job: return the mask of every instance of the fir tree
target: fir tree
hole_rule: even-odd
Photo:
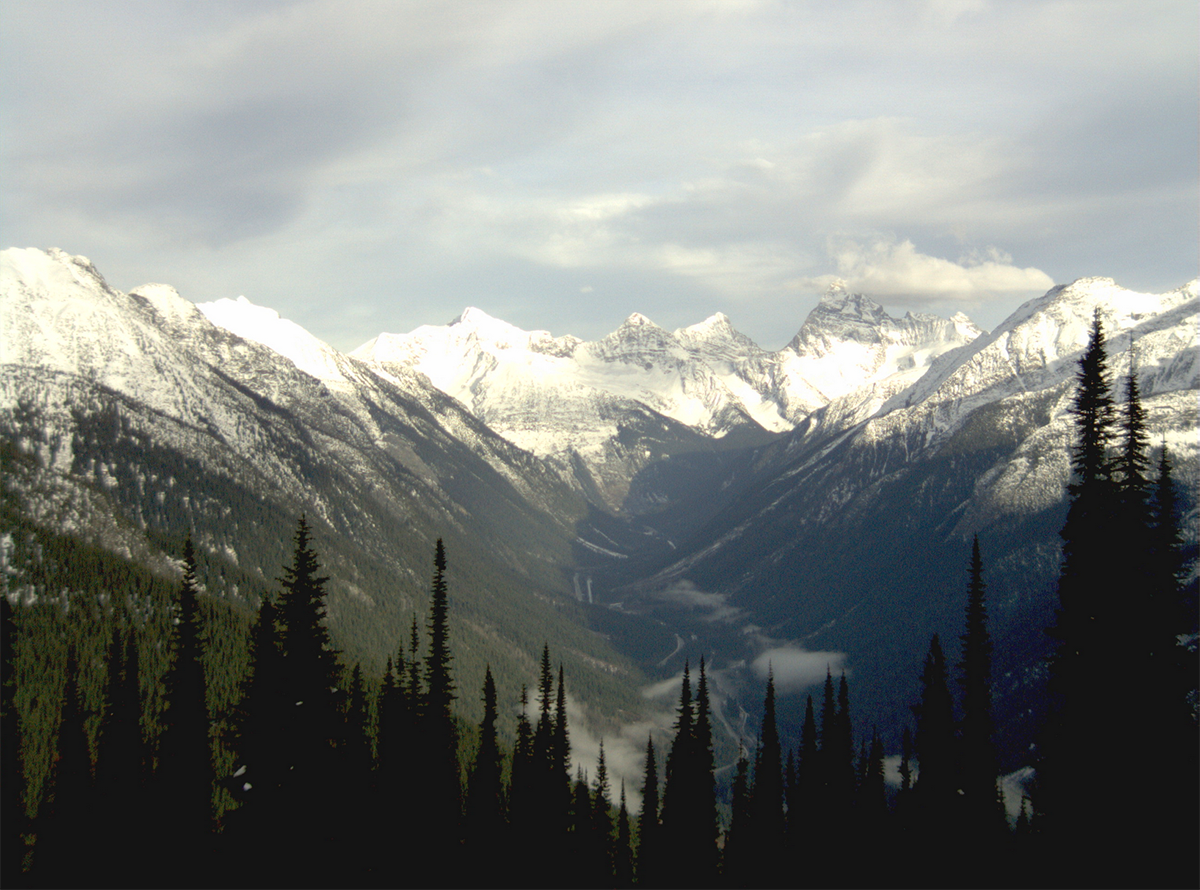
[[[663,861],[672,863],[670,878],[684,886],[709,886],[716,880],[718,854],[711,730],[706,674],[702,667],[697,698],[693,702],[689,667],[685,664],[675,738],[667,758],[662,806]]]
[[[634,878],[634,865],[631,823],[627,804],[624,780],[622,778],[616,829],[616,842],[614,854],[614,874],[615,886],[619,888],[632,887]]]
[[[503,853],[505,842],[505,813],[502,777],[503,766],[496,726],[498,716],[496,687],[489,665],[485,669],[483,690],[484,714],[480,727],[480,743],[468,781],[465,834],[475,879],[472,883],[481,886],[488,884]]]
[[[148,757],[141,730],[142,707],[139,680],[139,651],[133,631],[124,646],[118,630],[114,628],[108,655],[108,703],[98,747],[96,767],[96,798],[106,817],[95,826],[98,860],[94,865],[94,880],[97,885],[121,882],[128,886],[141,886],[153,880],[144,858],[130,855],[127,845],[129,837],[148,838],[150,815],[159,818],[146,796],[147,778],[145,768]]]
[[[947,682],[945,658],[937,634],[933,634],[921,676],[922,693],[919,705],[913,708],[917,721],[915,737],[915,750],[919,768],[915,789],[925,811],[945,819],[957,796],[955,740],[953,702]]]
[[[419,716],[423,710],[421,704],[424,696],[421,678],[420,641],[417,618],[415,614],[411,618],[410,633],[410,655],[408,661],[405,688],[410,710],[414,717]]]
[[[518,715],[517,729],[511,771],[509,796],[510,834],[514,843],[522,842],[532,835],[535,822],[534,776],[536,768],[533,752],[533,730],[528,717],[528,694],[526,685],[522,685],[520,697],[521,710]]]
[[[1050,711],[1040,739],[1037,795],[1038,823],[1047,842],[1061,855],[1061,862],[1090,862],[1086,851],[1098,843],[1115,850],[1108,787],[1097,779],[1108,770],[1111,753],[1096,740],[1108,737],[1112,729],[1111,697],[1123,684],[1121,660],[1112,658],[1113,647],[1124,642],[1122,598],[1130,592],[1121,585],[1113,586],[1110,566],[1114,555],[1121,552],[1121,499],[1109,450],[1117,434],[1115,407],[1110,387],[1103,329],[1097,308],[1087,346],[1080,361],[1076,392],[1071,409],[1077,437],[1072,449],[1068,513],[1062,532],[1063,547],[1058,589],[1060,604],[1051,634],[1056,644],[1049,667]],[[1114,876],[1112,868],[1091,870],[1083,866],[1069,878],[1096,881]],[[1050,881],[1068,880],[1068,873],[1048,873]]]
[[[689,666],[685,663],[682,680],[680,700],[675,726],[675,736],[666,760],[661,819],[662,823],[663,861],[672,863],[676,866],[687,861],[689,849],[688,826],[689,782],[695,778],[689,769],[689,759],[694,760],[694,715]],[[682,877],[676,871],[675,878]]]
[[[648,735],[642,788],[642,806],[638,823],[637,880],[639,885],[649,887],[659,885],[662,881],[661,862],[662,844],[659,817],[659,786],[656,757],[652,736]]]
[[[789,800],[788,823],[789,846],[793,854],[801,852],[807,840],[814,838],[817,820],[824,818],[818,809],[821,797],[819,786],[821,771],[818,735],[812,696],[808,694],[806,701],[796,773],[795,787]]]
[[[601,738],[599,750],[595,784],[592,801],[592,814],[593,850],[595,874],[601,886],[612,886],[614,854],[614,843],[609,782],[603,742]]]
[[[534,734],[535,744],[539,759],[549,762],[551,758],[551,750],[553,730],[553,715],[554,685],[551,660],[548,643],[544,643],[543,651],[541,657],[538,684],[538,694],[539,716]]]
[[[426,657],[427,713],[435,725],[445,728],[453,726],[451,711],[455,689],[451,674],[452,657],[449,646],[448,591],[445,577],[446,567],[446,557],[443,543],[439,537],[435,550],[433,579],[431,585],[431,604],[428,628],[429,632],[430,648]],[[447,738],[447,746],[456,747],[456,739]]]
[[[992,713],[991,669],[992,644],[987,625],[986,589],[982,576],[982,565],[978,537],[974,538],[970,562],[965,632],[962,636],[962,660],[959,666],[963,708],[961,727],[961,780],[963,811],[971,837],[982,843],[997,844],[1005,829],[1004,815],[997,782],[998,764],[994,740],[995,728]],[[972,855],[985,855],[987,850],[974,850]]]
[[[307,521],[303,515],[298,521],[291,564],[284,567],[277,608],[264,601],[256,634],[255,671],[252,690],[261,713],[248,715],[261,739],[251,739],[255,759],[247,773],[253,796],[268,804],[257,816],[256,834],[269,819],[282,871],[274,876],[284,882],[327,883],[333,880],[336,863],[320,852],[342,842],[344,823],[326,818],[323,814],[340,811],[346,806],[342,757],[345,739],[339,664],[324,621],[327,577],[322,576]]]
[[[165,679],[166,707],[153,782],[156,837],[148,845],[148,854],[160,858],[159,869],[171,868],[179,861],[195,860],[199,864],[186,877],[198,886],[208,884],[208,878],[199,865],[208,860],[212,825],[212,789],[213,775],[210,739],[210,719],[207,706],[207,689],[201,645],[195,552],[190,536],[184,544],[183,576],[178,595],[176,620],[169,645],[173,653],[172,663]]]
[[[420,734],[424,747],[423,763],[427,766],[420,783],[425,805],[425,821],[420,827],[419,836],[422,842],[443,853],[448,874],[459,863],[451,857],[451,849],[458,839],[460,828],[462,796],[458,757],[458,734],[451,708],[455,696],[450,667],[452,658],[449,647],[447,565],[443,542],[438,538],[435,550],[430,611],[428,626],[430,645],[425,664],[427,689]]]
[[[754,859],[753,816],[748,757],[744,746],[740,746],[731,793],[731,813],[729,826],[725,838],[723,854],[723,884],[729,887],[758,886]]]
[[[752,835],[753,882],[759,886],[777,886],[783,882],[783,861],[781,857],[785,838],[785,824],[782,770],[782,754],[778,734],[775,706],[775,691],[773,675],[769,670],[764,703],[764,713],[759,744],[754,769],[754,780],[751,801],[751,821],[754,827]]]
[[[712,734],[711,707],[705,658],[700,659],[699,676],[696,693],[696,714],[694,727],[696,760],[694,769],[696,786],[695,815],[696,851],[700,880],[709,882],[716,881],[719,860],[718,841],[719,831],[716,800],[715,765]]]
[[[560,793],[564,793],[569,777],[570,745],[567,712],[567,700],[565,688],[565,676],[561,662],[558,669],[553,736],[551,746],[551,763],[554,776],[553,780]]]

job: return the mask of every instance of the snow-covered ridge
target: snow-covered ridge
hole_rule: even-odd
[[[260,343],[292,361],[299,369],[324,382],[332,388],[347,390],[350,386],[350,380],[341,367],[342,355],[295,323],[280,317],[276,311],[253,304],[241,295],[236,300],[224,299],[196,305],[210,322],[244,339]],[[138,288],[130,293],[138,295],[144,294],[145,288]]]
[[[519,330],[472,307],[446,326],[423,326],[408,334],[382,334],[355,350],[354,356],[381,366],[406,365],[421,372],[512,441],[539,454],[590,454],[611,432],[613,407],[634,402],[710,436],[721,438],[739,426],[775,432],[787,431],[813,410],[857,388],[897,374],[920,375],[934,358],[971,340],[981,332],[963,316],[948,320],[925,315],[891,319],[878,304],[864,296],[831,291],[813,311],[790,346],[776,353],[764,350],[734,328],[729,318],[720,312],[697,324],[670,332],[636,312],[611,333],[595,342]],[[571,431],[560,428],[567,418]]]

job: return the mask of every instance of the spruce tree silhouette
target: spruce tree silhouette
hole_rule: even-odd
[[[426,692],[420,722],[419,736],[423,749],[417,785],[423,805],[423,819],[416,824],[417,836],[437,870],[425,879],[433,883],[456,883],[459,879],[461,859],[457,852],[461,845],[462,785],[458,755],[458,732],[451,706],[456,696],[451,670],[452,657],[449,645],[449,597],[446,577],[447,563],[443,542],[439,537],[435,549],[429,619],[429,649],[425,661]]]
[[[753,830],[750,836],[751,882],[757,886],[768,887],[780,886],[785,882],[783,853],[785,837],[785,824],[782,752],[778,735],[773,672],[769,670],[764,701],[764,714],[754,769],[753,786],[750,805]]]
[[[27,828],[24,799],[25,780],[20,753],[21,736],[15,699],[16,689],[16,647],[18,634],[15,611],[10,603],[6,585],[0,592],[0,886],[13,887],[21,884],[25,851],[24,833]]]
[[[322,574],[305,515],[298,520],[292,563],[284,568],[277,612],[282,657],[272,680],[270,671],[264,678],[268,693],[278,696],[267,711],[277,714],[277,728],[267,731],[275,749],[261,752],[265,760],[277,762],[266,770],[278,782],[276,814],[278,821],[275,831],[285,857],[280,864],[285,872],[274,879],[303,886],[324,886],[337,881],[337,859],[330,853],[343,841],[343,823],[330,816],[344,806],[343,764],[345,737],[339,664],[324,621],[327,577]]]
[[[959,666],[962,695],[962,719],[960,725],[963,835],[967,842],[960,848],[961,858],[967,861],[995,854],[1006,840],[1007,828],[998,782],[998,761],[995,743],[995,726],[992,709],[992,684],[991,680],[992,644],[988,626],[986,595],[978,536],[973,539],[970,563],[965,628],[962,638],[962,659]]]
[[[1054,626],[1049,631],[1056,644],[1049,665],[1050,710],[1039,740],[1036,805],[1039,841],[1048,857],[1042,867],[1050,883],[1111,881],[1117,872],[1110,860],[1101,865],[1088,853],[1097,844],[1117,855],[1123,842],[1116,828],[1124,822],[1110,809],[1109,783],[1103,782],[1114,754],[1103,741],[1113,730],[1111,691],[1124,685],[1122,660],[1112,658],[1114,647],[1124,645],[1128,590],[1113,584],[1112,558],[1123,551],[1120,515],[1122,497],[1114,473],[1111,446],[1117,436],[1116,411],[1110,385],[1103,327],[1098,308],[1094,314],[1089,342],[1080,360],[1076,392],[1070,411],[1075,422],[1076,440],[1072,448],[1068,512],[1062,532],[1062,561],[1058,583],[1059,605]]]
[[[159,739],[156,768],[151,779],[150,808],[156,815],[145,855],[148,874],[169,874],[182,861],[193,861],[197,864],[179,875],[180,885],[206,887],[214,880],[206,869],[212,858],[212,810],[213,772],[210,736],[211,726],[207,703],[207,687],[201,642],[195,550],[190,535],[184,543],[183,574],[176,605],[177,613],[169,645],[173,655],[164,683],[166,708],[161,720],[162,731]]]
[[[636,878],[639,886],[652,887],[662,885],[662,835],[659,814],[660,793],[656,755],[651,734],[648,735],[646,748],[642,787],[642,806],[638,821],[638,844],[636,858]]]
[[[465,826],[467,860],[470,866],[469,883],[475,886],[485,886],[494,882],[497,865],[505,860],[506,824],[503,782],[503,764],[496,727],[498,717],[496,688],[489,664],[485,669],[483,690],[484,714],[480,727],[480,743],[468,781]]]

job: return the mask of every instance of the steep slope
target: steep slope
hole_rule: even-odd
[[[884,400],[866,398],[862,389],[840,397],[802,422],[789,437],[757,454],[757,478],[710,523],[698,530],[651,576],[611,591],[595,585],[602,597],[686,626],[730,664],[773,652],[778,664],[817,650],[853,672],[860,705],[871,721],[894,731],[905,723],[930,633],[955,641],[961,627],[970,536],[981,536],[997,652],[998,702],[1009,764],[1017,764],[1030,740],[1047,626],[1052,614],[1072,428],[1068,414],[1078,359],[1095,309],[1099,309],[1108,337],[1111,365],[1118,382],[1136,356],[1152,441],[1171,447],[1194,529],[1198,470],[1197,405],[1200,371],[1195,335],[1200,307],[1196,282],[1165,295],[1135,294],[1106,279],[1083,279],[1027,303],[994,332],[933,361],[924,375]]]
[[[485,660],[508,679],[510,700],[535,668],[532,659],[547,639],[579,677],[625,708],[639,705],[616,679],[633,669],[571,619],[570,553],[586,505],[538,460],[499,437],[417,374],[381,375],[249,304],[205,308],[229,327],[247,326],[283,353],[219,327],[166,285],[146,286],[126,295],[111,288],[86,260],[57,251],[7,250],[0,257],[0,432],[5,442],[5,520],[22,522],[19,535],[7,528],[12,584],[19,588],[21,562],[36,558],[36,530],[68,533],[167,572],[186,532],[195,535],[209,591],[238,599],[271,590],[288,555],[295,518],[306,511],[331,582],[330,612],[334,637],[352,657],[368,659],[376,669],[407,631],[412,615],[423,615],[435,538],[444,537],[449,555],[462,689],[478,689]],[[465,694],[467,711],[477,708],[476,695]]]

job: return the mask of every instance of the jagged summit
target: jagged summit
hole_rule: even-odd
[[[648,327],[661,329],[652,320],[638,312],[634,312],[627,317],[618,330],[629,327]]]
[[[818,304],[810,314],[809,319],[818,319],[833,316],[849,319],[857,319],[869,324],[876,325],[884,322],[889,317],[881,305],[864,294],[851,292],[839,281],[829,287],[819,300]]]

